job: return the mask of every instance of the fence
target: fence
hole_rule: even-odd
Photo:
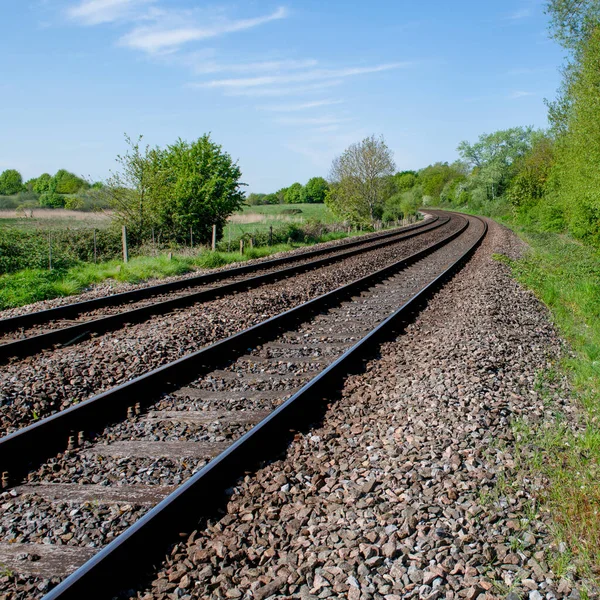
[[[127,238],[127,233],[113,228],[41,228],[33,230],[23,230],[15,228],[0,228],[0,274],[8,273],[23,269],[64,269],[82,262],[100,262],[144,255],[154,256],[167,251],[177,251],[188,253],[211,249],[223,252],[237,251],[241,248],[267,246],[285,243],[315,243],[327,234],[348,234],[362,230],[343,222],[328,224],[315,223],[289,224],[263,231],[248,231],[236,236],[227,235],[218,242],[214,233],[210,246],[195,245],[193,231],[187,244],[175,247],[172,243],[161,241],[161,237],[153,231],[143,243],[132,244]],[[379,230],[385,227],[406,225],[415,221],[416,217],[411,217],[391,223],[376,222],[369,230]]]

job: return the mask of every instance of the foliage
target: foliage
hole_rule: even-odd
[[[296,182],[287,188],[285,192],[284,199],[285,203],[290,204],[294,204],[303,203],[305,199],[305,193],[304,188],[301,183]]]
[[[25,190],[21,174],[17,170],[11,169],[7,169],[0,174],[0,195],[13,195]]]
[[[157,149],[151,149],[147,144],[145,148],[140,147],[142,135],[135,142],[126,135],[125,139],[129,148],[124,155],[118,155],[116,160],[120,166],[120,170],[112,175],[107,182],[106,186],[101,190],[106,196],[108,204],[114,209],[117,223],[128,227],[132,241],[139,241],[143,239],[155,220],[151,214],[151,205],[159,205],[163,200],[164,188],[166,184],[161,169],[161,162],[164,152]]]
[[[389,193],[389,186],[386,178],[392,175],[395,169],[392,153],[382,137],[372,136],[365,138],[362,142],[353,144],[346,149],[342,155],[334,159],[331,169],[330,179],[332,183],[326,197],[326,203],[337,214],[357,223],[365,223],[372,222],[383,213],[383,205]]]
[[[322,177],[313,177],[306,183],[305,188],[304,201],[308,203],[323,203],[325,200],[326,194],[329,188],[327,181]]]
[[[404,192],[409,190],[413,188],[417,183],[417,173],[414,171],[403,171],[397,173],[393,176],[394,178],[394,184],[397,192]]]
[[[84,188],[89,187],[89,184],[83,179],[64,169],[60,169],[54,176],[55,188],[55,192],[59,194],[73,194]]]
[[[33,191],[38,194],[42,194],[50,191],[53,184],[53,179],[51,175],[47,173],[44,173],[34,180],[33,187]]]
[[[465,180],[464,166],[459,163],[451,165],[447,163],[438,163],[422,169],[419,173],[418,181],[421,188],[423,196],[429,199],[435,203],[439,202],[444,190],[448,191],[447,187],[449,183],[456,182],[455,185]]]
[[[515,174],[507,189],[507,197],[513,206],[521,208],[529,208],[538,203],[550,190],[550,180],[554,163],[554,139],[548,135],[543,133],[537,133],[533,139],[531,150],[516,160],[514,167]]]
[[[580,65],[571,83],[569,93],[572,100],[572,106],[567,123],[567,131],[557,142],[557,173],[559,194],[565,210],[567,225],[574,235],[600,245],[600,173],[598,169],[600,158],[600,25],[593,30],[582,52]]]
[[[396,193],[385,201],[382,217],[382,221],[386,223],[399,220],[416,213],[421,203],[422,190],[413,188],[407,191]]]
[[[529,151],[532,143],[533,131],[532,127],[516,127],[505,130],[501,130],[490,134],[482,134],[476,143],[472,144],[466,141],[461,142],[458,147],[458,151],[462,158],[473,170],[471,177],[473,186],[483,189],[487,198],[493,200],[504,193],[514,173],[515,163]]]
[[[159,230],[172,239],[181,242],[187,238],[191,229],[196,240],[201,243],[208,243],[212,236],[212,226],[216,225],[218,239],[222,236],[223,228],[229,216],[243,206],[244,198],[242,188],[240,168],[222,148],[211,140],[209,135],[205,135],[192,143],[179,140],[164,151],[156,151],[159,158],[159,193],[154,192],[150,199],[150,206],[153,221]]]

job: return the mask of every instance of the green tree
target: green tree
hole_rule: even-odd
[[[114,209],[117,222],[128,227],[132,233],[140,242],[154,223],[154,215],[150,214],[150,205],[155,209],[160,203],[166,182],[161,169],[164,152],[156,148],[151,148],[147,144],[143,149],[140,145],[143,137],[139,136],[135,142],[126,134],[125,139],[129,148],[125,154],[117,156],[117,162],[120,166],[120,170],[112,174],[107,183],[100,191],[106,196],[108,204]]]
[[[0,174],[0,195],[13,195],[25,190],[21,174],[16,170],[12,169],[8,169]]]
[[[423,196],[429,198],[437,203],[441,200],[443,191],[448,188],[448,184],[454,181],[464,181],[466,177],[460,166],[454,165],[450,165],[447,163],[436,163],[423,169],[419,173],[418,180],[423,192]]]
[[[38,177],[35,181],[33,187],[33,191],[38,194],[42,194],[50,191],[53,179],[51,175],[47,173],[44,173]]]
[[[458,151],[464,161],[473,169],[472,178],[474,186],[480,188],[487,199],[494,200],[503,194],[513,175],[515,161],[524,156],[531,148],[533,132],[533,127],[517,127],[498,131],[491,134],[482,134],[476,143],[472,144],[466,141],[461,142],[458,147]]]
[[[305,195],[304,188],[300,183],[296,182],[287,188],[285,194],[284,199],[285,203],[290,204],[295,204],[304,202]]]
[[[211,238],[213,225],[217,225],[217,235],[221,238],[223,228],[229,216],[244,205],[243,183],[240,182],[241,172],[237,163],[218,145],[211,140],[208,134],[191,143],[180,140],[157,154],[160,167],[158,171],[161,183],[158,187],[158,193],[150,194],[150,210],[158,227],[181,242],[189,238],[190,228],[199,243],[208,243]]]
[[[56,184],[56,192],[60,194],[74,194],[83,188],[89,187],[86,181],[70,172],[64,169],[60,169],[55,175],[54,177]]]
[[[404,171],[394,174],[394,184],[398,192],[403,192],[407,191],[415,186],[417,182],[417,173],[414,171]]]
[[[515,174],[507,190],[507,197],[513,206],[521,208],[529,208],[542,200],[549,191],[550,180],[554,163],[554,139],[545,133],[539,133],[534,136],[531,150],[515,162]]]
[[[305,202],[310,203],[324,203],[329,186],[326,180],[322,177],[314,177],[309,180],[305,186]]]
[[[383,211],[383,205],[388,196],[390,186],[387,180],[396,171],[392,153],[382,137],[372,136],[365,138],[362,142],[353,144],[346,149],[343,154],[333,161],[330,177],[332,184],[326,198],[326,202],[333,212],[355,222],[371,222],[380,217]]]
[[[571,83],[569,93],[572,99],[572,107],[569,114],[566,133],[558,139],[556,147],[557,163],[556,173],[560,198],[564,207],[569,228],[577,237],[586,238],[596,244],[600,244],[600,172],[598,168],[600,161],[600,24],[592,32],[587,39],[581,54],[581,61]]]

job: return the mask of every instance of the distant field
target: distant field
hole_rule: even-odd
[[[103,228],[109,225],[111,220],[111,214],[107,212],[98,213],[61,209],[34,209],[31,211],[27,209],[27,216],[18,213],[13,209],[4,209],[0,211],[0,228],[14,228],[24,230],[36,229],[89,228],[87,227]]]
[[[237,238],[245,234],[250,234],[268,231],[271,226],[275,228],[291,224],[304,224],[308,221],[317,221],[324,224],[331,224],[341,221],[323,204],[284,204],[280,205],[248,206],[241,211],[232,215],[224,232],[224,240],[230,235],[232,239]],[[300,211],[294,215],[294,211]]]

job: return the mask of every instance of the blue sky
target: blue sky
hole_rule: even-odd
[[[191,140],[208,131],[238,161],[249,190],[268,192],[315,175],[327,175],[331,162],[346,146],[373,133],[383,135],[395,154],[398,169],[420,168],[438,160],[455,160],[457,144],[463,139],[474,140],[481,133],[518,125],[546,126],[545,98],[552,98],[558,85],[562,52],[548,37],[542,0],[399,0],[359,2],[335,0],[204,2],[197,0],[0,0],[0,20],[3,24],[0,53],[0,169],[18,168],[26,178],[63,168],[93,179],[104,179],[115,166],[115,156],[125,150],[123,133],[134,137],[142,133],[147,144],[165,146],[180,137]]]

